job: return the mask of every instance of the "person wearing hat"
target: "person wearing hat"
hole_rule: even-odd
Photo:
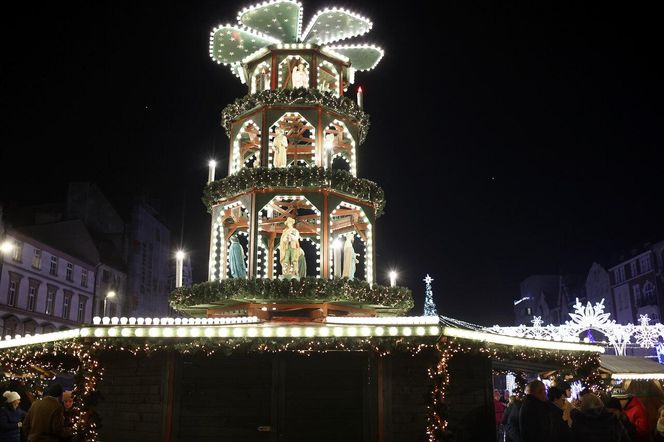
[[[24,421],[23,430],[27,437],[27,442],[58,442],[62,439],[66,439],[72,436],[72,429],[64,427],[64,421],[63,406],[60,401],[63,394],[63,387],[59,384],[53,384],[47,389],[43,398],[32,404]]]
[[[21,430],[22,424],[21,420],[25,416],[25,412],[19,408],[21,397],[16,391],[6,391],[2,394],[6,401],[4,405],[0,409],[0,442],[21,442]]]
[[[648,442],[651,440],[650,435],[650,428],[646,409],[642,402],[637,397],[632,394],[628,393],[621,389],[616,389],[612,395],[612,396],[620,401],[623,411],[636,430],[636,437],[632,442]]]

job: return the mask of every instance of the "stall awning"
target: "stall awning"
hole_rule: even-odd
[[[610,374],[612,379],[664,379],[664,366],[653,360],[641,357],[620,356],[602,355],[600,359],[600,371]]]

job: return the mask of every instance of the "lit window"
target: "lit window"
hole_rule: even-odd
[[[40,249],[36,249],[35,248],[32,262],[32,266],[37,269],[41,269],[41,251]]]

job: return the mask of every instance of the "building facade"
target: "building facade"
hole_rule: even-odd
[[[612,299],[615,310],[616,321],[620,323],[638,323],[640,316],[647,315],[654,322],[660,322],[663,316],[663,308],[664,304],[663,293],[662,274],[664,267],[664,240],[654,245],[648,245],[632,254],[628,258],[624,258],[608,269],[609,273]]]
[[[95,283],[95,264],[90,262],[83,257],[78,257],[36,239],[25,232],[9,228],[3,239],[13,245],[12,250],[2,256],[2,264],[0,276],[0,329],[2,336],[29,335],[73,328],[92,321]]]
[[[173,253],[170,241],[170,232],[164,224],[158,220],[156,211],[150,206],[144,203],[134,204],[131,215],[131,222],[129,230],[128,279],[128,291],[131,301],[131,308],[133,316],[166,316],[169,311],[168,301],[170,268],[173,263]]]

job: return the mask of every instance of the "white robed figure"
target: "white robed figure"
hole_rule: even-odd
[[[275,131],[276,135],[273,140],[273,144],[272,149],[274,153],[273,164],[274,168],[281,168],[286,167],[287,163],[287,157],[288,139],[284,134],[284,130],[279,127]]]
[[[293,69],[292,80],[293,88],[307,88],[309,85],[309,73],[304,64],[300,63],[297,67]]]
[[[353,242],[354,234],[351,233],[346,235],[346,240],[344,245],[343,262],[343,276],[353,281],[356,269],[357,257],[353,247]]]
[[[279,245],[280,257],[280,262],[282,269],[282,276],[285,278],[297,278],[298,276],[300,252],[300,243],[299,245],[300,236],[299,231],[293,227],[295,223],[295,219],[288,217],[285,222],[286,227],[282,232]]]

